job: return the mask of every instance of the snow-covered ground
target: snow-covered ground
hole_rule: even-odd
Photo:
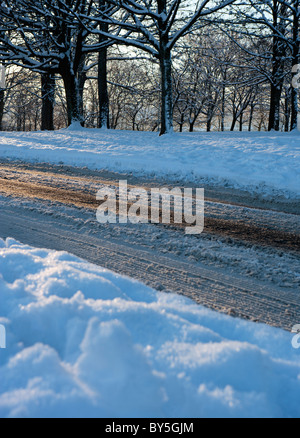
[[[120,131],[108,131],[85,129],[72,128],[55,132],[19,133],[0,133],[0,157],[20,159],[29,161],[68,165],[93,169],[104,169],[120,172],[134,172],[135,176],[153,176],[202,184],[207,183],[245,189],[267,196],[276,196],[280,194],[287,197],[300,197],[300,132],[287,133],[243,132],[176,134],[159,137],[157,133]]]
[[[11,239],[0,240],[0,323],[6,327],[8,348],[0,350],[0,417],[52,417],[93,416],[110,418],[131,417],[263,417],[300,417],[300,352],[292,347],[292,333],[219,314],[199,306],[187,299],[176,295],[160,293],[134,281],[88,263],[68,254],[25,246]]]
[[[10,239],[0,240],[0,324],[7,330],[6,349],[0,349],[0,417],[104,417],[109,418],[132,417],[300,417],[300,350],[292,347],[293,334],[264,325],[244,321],[211,311],[181,296],[158,292],[142,284],[81,260],[69,254],[29,247]],[[159,138],[156,133],[146,133],[77,129],[72,128],[58,132],[16,133],[0,133],[0,158],[102,169],[141,176],[200,184],[210,184],[242,189],[271,198],[281,195],[291,199],[300,199],[300,133],[210,133],[176,134]],[[293,287],[298,284],[297,267],[300,261],[292,254],[284,255],[274,250],[254,248],[241,245],[232,247],[221,239],[182,242],[180,247],[176,236],[167,230],[163,232],[143,229],[143,235],[137,238],[135,230],[106,227],[101,231],[108,240],[120,235],[128,246],[132,236],[140,245],[148,232],[150,245],[163,247],[169,253],[207,261],[230,268],[234,265],[241,275],[249,275],[260,280],[272,279],[275,285]],[[91,228],[95,221],[84,211],[70,219],[75,211],[69,207],[58,207],[50,215],[62,216],[68,227],[78,227],[92,235],[100,230]],[[0,197],[0,201],[6,208],[18,202],[18,206],[33,212],[32,201]],[[50,210],[48,203],[39,203],[40,213],[48,217],[43,209]]]

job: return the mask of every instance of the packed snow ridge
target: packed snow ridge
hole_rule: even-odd
[[[299,395],[300,391],[300,352],[292,347],[292,333],[219,314],[196,304],[190,300],[176,295],[158,292],[137,282],[88,263],[64,252],[58,252],[26,246],[11,239],[0,240],[0,323],[6,330],[6,349],[0,349],[0,417],[103,417],[107,418],[136,417],[294,417],[300,417]]]
[[[93,170],[104,169],[122,173],[134,172],[135,176],[152,176],[202,184],[207,183],[243,189],[269,197],[275,197],[279,194],[288,198],[300,198],[300,131],[290,133],[260,132],[210,132],[172,134],[159,137],[158,133],[88,129],[72,126],[69,128],[54,132],[2,133],[0,139],[0,156],[4,158],[56,164],[62,164],[79,167],[87,167]]]

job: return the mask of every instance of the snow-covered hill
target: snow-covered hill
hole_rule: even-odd
[[[118,172],[133,172],[135,176],[147,176],[166,177],[172,180],[182,180],[186,182],[194,182],[200,185],[205,183],[225,185],[231,187],[246,189],[267,196],[283,195],[287,197],[300,197],[300,133],[233,132],[191,133],[176,134],[159,137],[157,133],[122,131],[104,131],[71,127],[71,128],[54,132],[20,133],[0,133],[0,157],[69,165],[81,167],[86,166],[91,169],[106,169]]]

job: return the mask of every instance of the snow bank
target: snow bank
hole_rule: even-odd
[[[264,417],[300,417],[300,353],[291,346],[292,335],[281,330],[232,318],[203,308],[182,297],[157,292],[139,283],[83,261],[66,253],[30,248],[10,239],[0,241],[0,324],[5,326],[7,333],[7,349],[0,349],[0,417],[7,417],[146,417]]]
[[[188,182],[221,184],[236,188],[244,188],[254,192],[273,197],[279,194],[288,197],[300,197],[300,133],[235,132],[189,133],[177,134],[160,137],[155,133],[82,129],[77,130],[72,128],[55,132],[21,133],[0,133],[0,157],[68,165],[81,167],[86,166],[91,169],[104,169],[120,172],[133,172],[137,176],[141,175],[163,177],[171,179],[181,179]]]

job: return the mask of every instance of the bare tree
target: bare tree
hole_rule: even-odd
[[[108,0],[107,4],[117,8],[117,13],[108,16],[105,12],[94,11],[93,20],[98,19],[100,23],[105,23],[110,26],[107,32],[100,29],[92,29],[89,25],[88,30],[104,36],[124,45],[135,47],[144,51],[155,57],[159,62],[161,78],[161,135],[173,131],[173,98],[172,75],[172,52],[177,42],[185,35],[190,32],[200,19],[214,14],[233,4],[235,0],[220,0],[216,1],[204,0],[198,3],[195,9],[186,0],[125,0],[121,1],[115,0]],[[87,15],[82,17],[86,19]]]
[[[100,24],[91,21],[90,11],[94,4],[94,0],[79,0],[75,2],[71,0],[4,0],[0,6],[0,26],[2,30],[0,34],[0,55],[6,62],[21,66],[42,74],[53,75],[57,74],[61,75],[64,85],[66,96],[68,119],[68,125],[76,121],[83,124],[82,103],[82,87],[81,81],[84,70],[83,66],[85,58],[88,53],[96,52],[103,48],[103,41],[94,41],[90,36],[91,32],[85,25],[85,19],[77,18],[79,14],[83,17],[86,13],[89,17],[88,21],[91,30]]]
[[[259,41],[256,51],[252,43],[252,48],[243,42],[241,38],[236,42],[241,49],[242,47],[252,61],[252,70],[260,73],[270,85],[270,94],[269,121],[268,130],[280,130],[280,111],[282,94],[285,82],[290,75],[291,65],[295,65],[299,63],[299,0],[243,0],[236,3],[236,11],[234,26],[236,32],[239,37],[242,35],[246,36],[246,42],[250,39]],[[291,128],[295,129],[297,122],[298,103],[297,102],[297,90],[293,89],[291,92],[293,96],[290,101],[292,106]],[[261,64],[261,60],[266,62]],[[264,64],[264,69],[260,67]],[[254,65],[257,61],[258,65]]]

